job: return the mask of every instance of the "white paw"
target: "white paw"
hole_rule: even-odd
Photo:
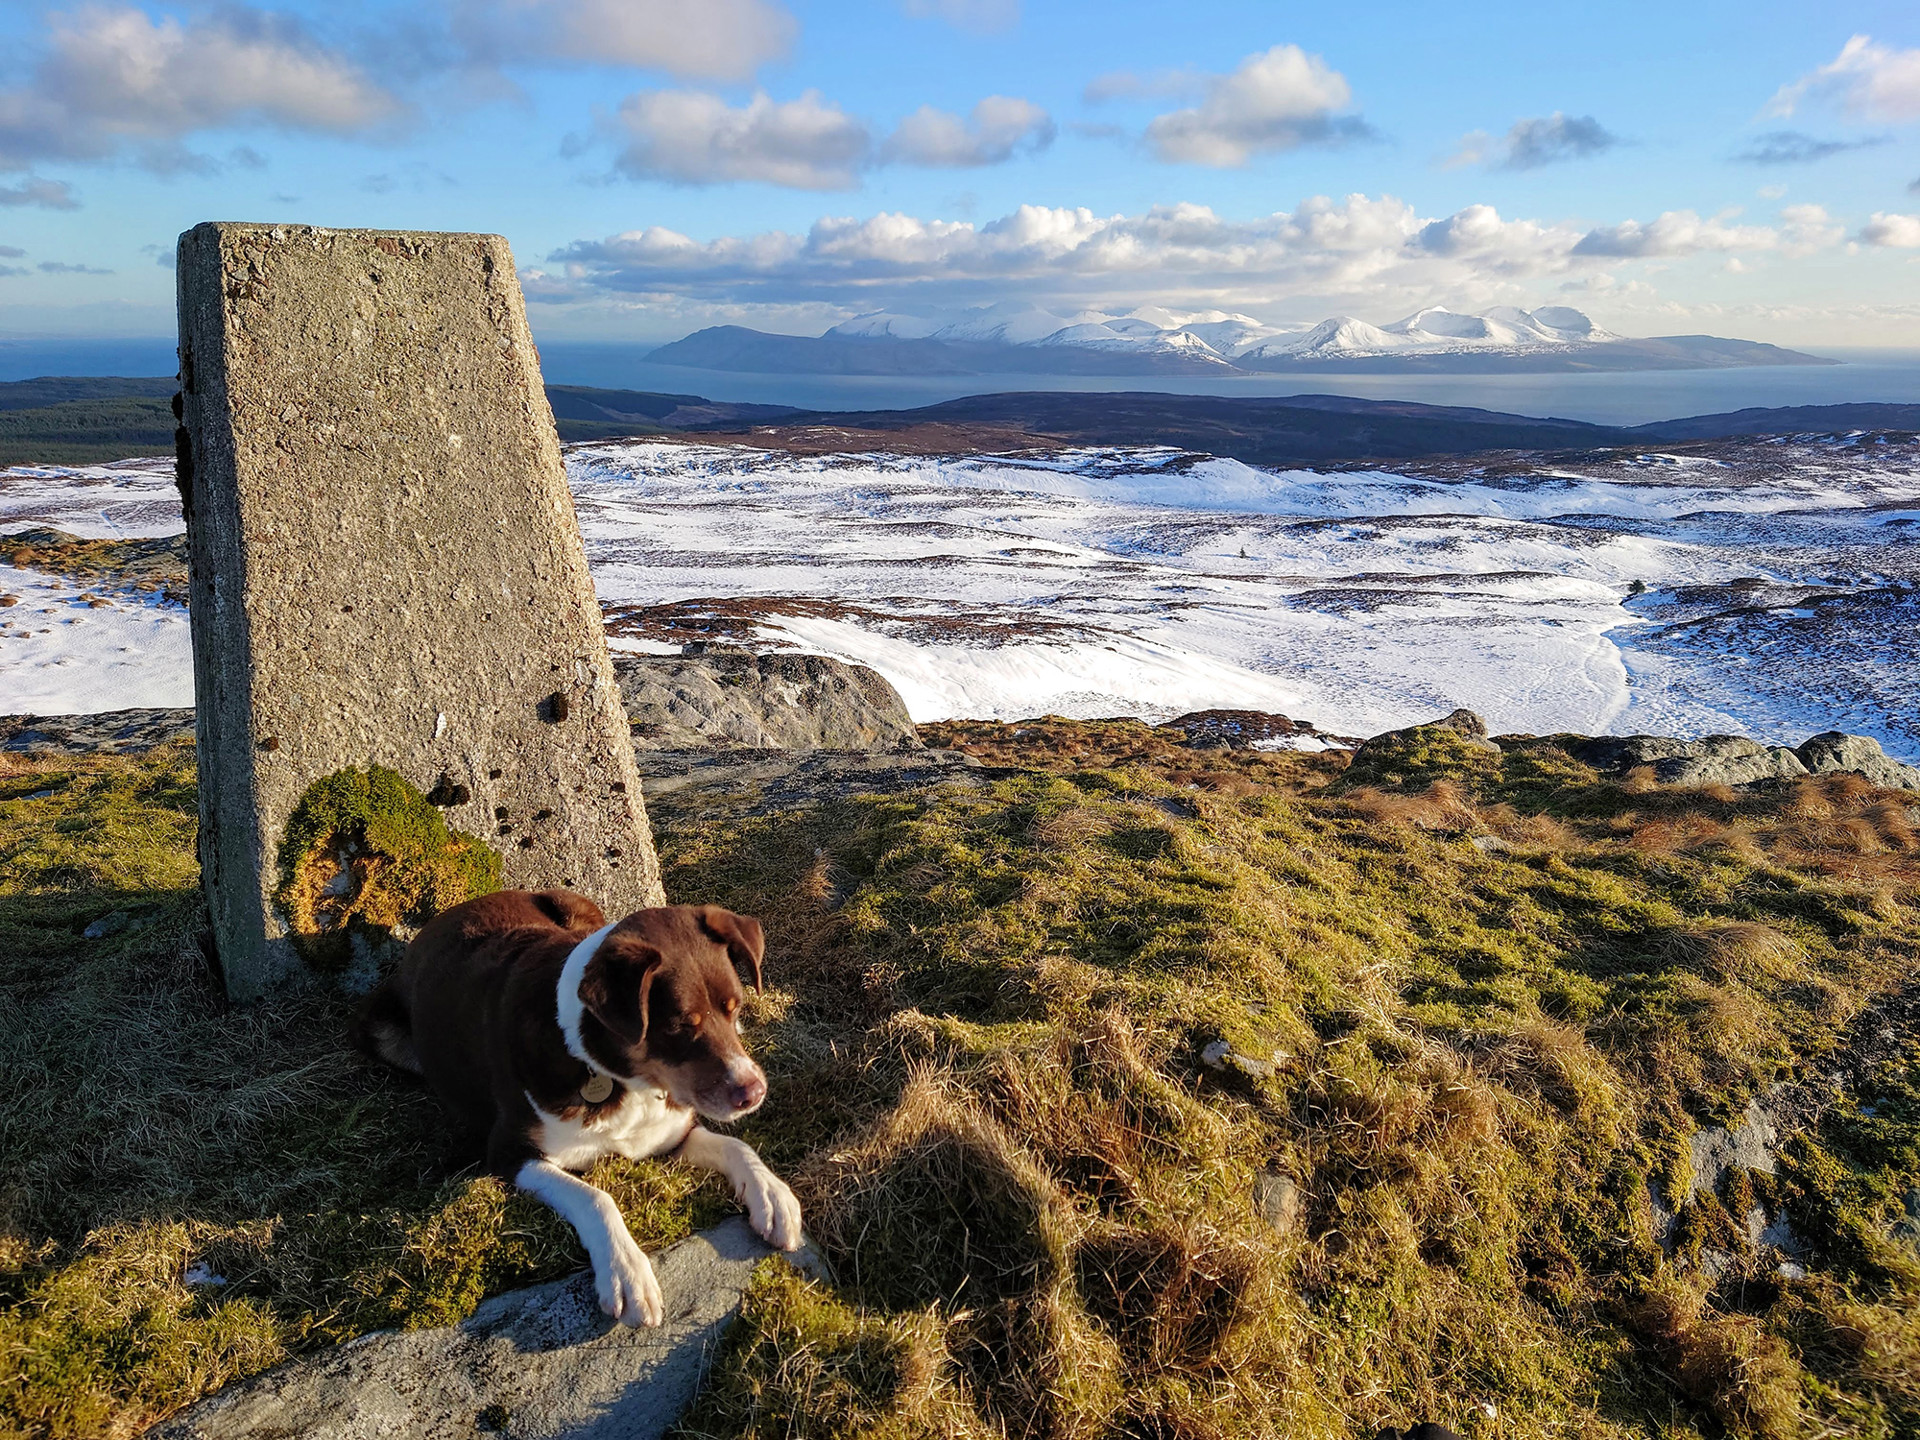
[[[663,1321],[664,1299],[649,1259],[622,1227],[612,1233],[612,1247],[606,1263],[596,1269],[596,1286],[601,1309],[615,1320],[630,1326],[659,1326]]]
[[[769,1243],[778,1249],[791,1251],[799,1248],[803,1241],[801,1210],[797,1198],[784,1182],[763,1166],[754,1166],[736,1197],[746,1205],[752,1228]]]

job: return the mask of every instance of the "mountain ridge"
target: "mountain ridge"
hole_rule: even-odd
[[[1615,335],[1572,306],[1496,307],[1478,315],[1431,305],[1381,327],[1345,314],[1308,326],[1272,326],[1242,314],[1221,311],[1177,312],[1149,305],[1121,315],[1092,310],[1066,314],[1009,301],[948,317],[878,311],[854,317],[816,336],[777,334],[734,325],[708,327],[649,352],[650,361],[702,369],[777,374],[1067,374],[1168,375],[1376,372],[1519,373],[1719,368],[1841,363],[1762,342],[1698,335],[1637,338]]]

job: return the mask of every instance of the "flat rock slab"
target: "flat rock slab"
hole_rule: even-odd
[[[665,1433],[696,1395],[716,1346],[739,1309],[755,1265],[772,1252],[738,1216],[651,1257],[665,1297],[666,1319],[660,1328],[631,1328],[613,1323],[597,1307],[590,1273],[495,1297],[460,1326],[405,1332],[376,1332],[327,1353],[306,1357],[230,1387],[146,1433],[153,1440],[407,1440],[413,1437],[508,1437],[512,1440],[647,1440]]]
[[[507,887],[564,886],[592,894],[612,913],[664,903],[626,720],[509,248],[499,236],[204,223],[180,237],[178,268],[183,428],[177,440],[188,526],[203,878],[221,967],[233,998],[251,999],[304,968],[274,898],[288,818],[314,783],[349,767],[386,766],[425,794],[444,794],[447,823],[497,850]]]
[[[926,749],[908,752],[687,750],[636,752],[649,806],[664,815],[695,810],[738,818],[813,808],[830,802],[868,796],[902,794],[945,785],[977,787],[998,776],[1016,772],[989,768],[959,751]]]
[[[195,738],[195,711],[191,708],[143,708],[79,715],[40,716],[28,715],[0,716],[0,750],[21,754],[72,755],[100,753],[139,753],[172,741]]]
[[[823,656],[783,653],[707,653],[681,656],[621,656],[614,663],[637,749],[668,749],[725,745],[757,749],[878,751],[919,748],[920,742],[905,705],[893,687],[873,669]]]

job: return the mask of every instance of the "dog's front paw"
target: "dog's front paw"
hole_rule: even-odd
[[[615,1320],[630,1326],[659,1326],[664,1317],[664,1298],[649,1259],[622,1227],[612,1234],[613,1243],[606,1263],[596,1269],[596,1286],[601,1309]]]
[[[781,1250],[791,1251],[799,1248],[803,1241],[801,1210],[798,1200],[785,1182],[761,1165],[756,1165],[749,1174],[739,1198],[746,1204],[752,1228],[770,1244]]]

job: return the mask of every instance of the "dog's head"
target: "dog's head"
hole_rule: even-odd
[[[761,987],[764,940],[760,922],[716,906],[676,906],[637,912],[613,927],[586,965],[577,990],[582,1007],[581,1040],[595,1060],[615,1075],[646,1080],[668,1091],[675,1102],[721,1122],[737,1119],[761,1105],[767,1089],[764,1073],[747,1055],[739,1037],[738,1016],[745,994],[737,967],[749,967],[755,990]]]

